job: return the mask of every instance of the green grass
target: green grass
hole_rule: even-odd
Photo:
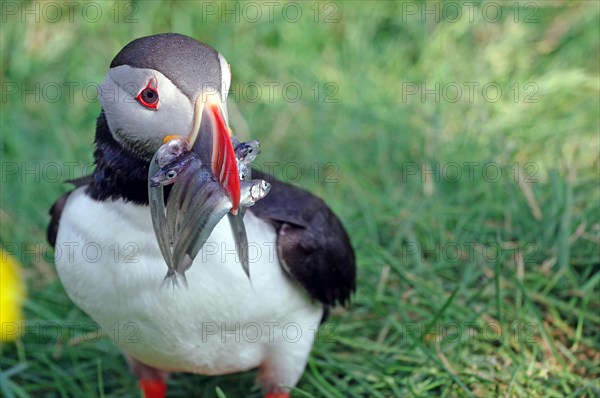
[[[278,6],[271,23],[265,8],[259,23],[208,16],[198,4],[152,1],[139,6],[136,23],[124,23],[125,2],[120,4],[119,23],[115,23],[111,3],[101,3],[103,16],[97,23],[85,22],[78,7],[71,24],[66,15],[56,24],[11,16],[1,25],[2,83],[17,84],[20,92],[3,97],[0,124],[2,152],[1,242],[22,261],[30,295],[25,306],[28,333],[19,342],[1,345],[2,395],[9,397],[138,396],[137,387],[110,336],[86,341],[79,337],[94,329],[88,317],[70,302],[56,276],[45,240],[48,207],[68,187],[57,181],[51,165],[61,165],[62,177],[69,178],[64,162],[78,162],[73,174],[80,175],[91,160],[97,102],[86,101],[81,89],[88,83],[100,83],[114,54],[134,37],[166,31],[189,34],[216,47],[230,62],[239,96],[230,100],[230,116],[236,134],[261,140],[263,153],[257,162],[281,162],[274,171],[324,198],[341,218],[351,235],[358,259],[358,289],[349,310],[336,310],[322,329],[295,397],[519,396],[524,397],[600,396],[600,279],[599,102],[599,7],[597,2],[524,2],[517,15],[512,1],[502,6],[502,17],[495,24],[482,18],[482,5],[475,6],[472,23],[466,11],[453,23],[452,9],[439,7],[443,18],[412,16],[407,5],[423,8],[423,3],[376,2],[322,3],[317,24],[311,2],[302,5],[303,16],[297,23],[286,22]],[[168,383],[171,396],[261,396],[253,386],[254,372],[220,377],[178,374]],[[57,101],[50,90],[37,101],[32,94],[21,100],[21,85],[51,89],[53,81],[66,90]],[[286,101],[280,88],[291,81],[303,89],[298,102]],[[440,83],[440,99],[406,92],[415,88],[434,89]],[[63,82],[79,83],[71,102]],[[251,87],[254,81],[262,88],[262,97],[253,101]],[[269,99],[265,82],[281,83]],[[467,84],[477,84],[472,100],[468,99]],[[463,96],[453,103],[455,87],[463,88]],[[336,22],[324,23],[325,16],[335,10]],[[296,166],[283,168],[294,161],[302,172],[296,179]],[[486,98],[479,89],[490,83]],[[496,102],[494,88],[503,90]]]

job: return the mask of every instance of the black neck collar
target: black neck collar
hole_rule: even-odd
[[[148,161],[136,157],[124,149],[113,137],[110,131],[103,110],[97,120],[95,143],[96,147],[94,154],[96,168],[93,174],[93,180],[89,186],[87,192],[93,199],[101,201],[121,199],[138,204],[148,205],[148,185],[147,180],[149,165]]]

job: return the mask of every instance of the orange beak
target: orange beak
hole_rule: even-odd
[[[231,214],[237,215],[240,201],[241,186],[234,149],[230,137],[230,132],[221,109],[220,99],[215,95],[207,95],[198,97],[195,108],[193,127],[188,137],[188,145],[190,150],[196,146],[196,141],[200,141],[199,146],[199,151],[207,156],[201,156],[204,162],[209,155],[212,171],[232,202]],[[210,146],[210,152],[206,148]]]

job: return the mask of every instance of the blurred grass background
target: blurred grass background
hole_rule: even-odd
[[[342,219],[352,238],[358,257],[358,291],[349,310],[336,310],[323,330],[295,396],[335,397],[480,396],[599,396],[600,349],[599,84],[599,4],[592,1],[522,2],[457,3],[462,9],[435,2],[370,2],[276,3],[271,22],[267,5],[260,3],[261,19],[243,3],[150,1],[135,3],[92,2],[103,14],[76,6],[71,22],[66,5],[59,2],[62,18],[41,3],[3,2],[1,31],[2,103],[0,123],[2,164],[1,245],[21,261],[29,292],[25,308],[25,335],[15,342],[2,344],[1,375],[3,397],[138,396],[137,386],[110,337],[85,340],[85,333],[95,330],[92,322],[70,302],[56,276],[45,237],[49,206],[69,187],[59,181],[91,171],[95,119],[100,111],[93,85],[101,82],[115,53],[133,38],[168,31],[188,34],[215,47],[230,61],[236,93],[230,94],[230,117],[234,131],[243,138],[260,138],[263,152],[257,161],[267,168],[270,161],[276,174],[321,195]],[[254,372],[220,377],[175,375],[169,383],[170,396],[261,396],[253,386]],[[303,89],[299,100],[292,103],[295,87]],[[228,16],[224,8],[239,10]],[[463,90],[456,101],[456,86]]]

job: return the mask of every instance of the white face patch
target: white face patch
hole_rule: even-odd
[[[151,157],[161,144],[164,137],[168,135],[180,135],[187,136],[192,128],[193,112],[193,105],[187,97],[166,77],[160,72],[150,69],[133,68],[127,65],[121,65],[110,70],[100,88],[100,101],[104,110],[109,127],[114,138],[122,145],[143,153]],[[149,109],[135,99],[154,78],[159,98],[156,109]]]

